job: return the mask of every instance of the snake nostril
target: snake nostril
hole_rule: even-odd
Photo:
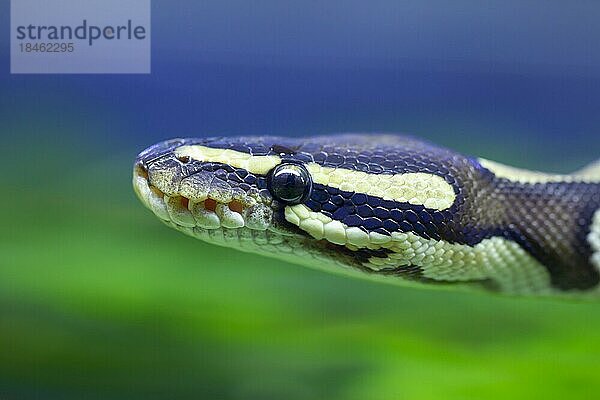
[[[148,179],[148,170],[146,166],[142,163],[141,162],[137,162],[135,168],[137,175],[146,179]]]
[[[188,156],[177,156],[177,158],[181,163],[186,164],[190,162],[190,157]]]

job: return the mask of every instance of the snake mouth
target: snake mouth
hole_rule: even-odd
[[[208,184],[211,180],[198,174],[190,176],[180,182],[177,190],[167,193],[159,187],[160,180],[155,184],[145,165],[137,161],[133,170],[133,185],[136,193],[141,202],[159,218],[166,222],[171,222],[181,227],[192,228],[196,227],[209,230],[214,230],[223,228],[236,229],[245,227],[254,230],[265,230],[270,228],[273,214],[271,207],[246,194],[242,191],[226,190]]]

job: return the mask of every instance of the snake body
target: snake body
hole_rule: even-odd
[[[509,294],[600,298],[600,162],[572,174],[561,175],[522,170],[480,158],[470,157],[408,136],[347,134],[304,138],[264,137],[234,137],[173,139],[152,146],[140,153],[134,165],[133,182],[138,197],[157,217],[171,227],[204,241],[320,268],[385,281],[416,285],[481,289]]]

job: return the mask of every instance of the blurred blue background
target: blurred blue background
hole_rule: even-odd
[[[525,167],[566,173],[600,157],[600,3],[593,1],[419,1],[325,2],[152,1],[152,73],[148,75],[10,75],[8,32],[0,37],[0,175],[2,218],[0,237],[0,397],[10,399],[49,398],[221,398],[225,399],[394,398],[591,398],[600,393],[596,370],[600,353],[600,310],[597,305],[406,289],[349,279],[209,246],[162,227],[136,200],[130,186],[131,163],[139,150],[169,137],[250,134],[298,135],[378,131],[409,132],[459,151]],[[0,2],[0,23],[9,27],[9,1]]]

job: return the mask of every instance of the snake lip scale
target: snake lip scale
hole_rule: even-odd
[[[134,170],[134,189],[146,206],[152,210],[162,220],[176,225],[182,229],[197,227],[208,230],[221,229],[219,228],[232,229],[246,227],[250,229],[264,230],[270,227],[270,222],[267,215],[263,215],[262,224],[252,219],[252,213],[260,206],[253,198],[242,196],[223,196],[222,192],[217,190],[208,190],[203,193],[194,193],[189,197],[184,196],[181,192],[171,192],[167,194],[151,183],[147,169],[142,164],[137,163]]]
[[[484,290],[515,295],[558,296],[572,298],[595,298],[600,291],[600,162],[571,174],[550,174],[520,169],[483,159],[464,155],[409,136],[373,134],[345,134],[299,138],[264,136],[171,139],[151,146],[137,156],[133,170],[133,187],[141,202],[168,226],[206,242],[264,255],[329,271],[406,285]]]

